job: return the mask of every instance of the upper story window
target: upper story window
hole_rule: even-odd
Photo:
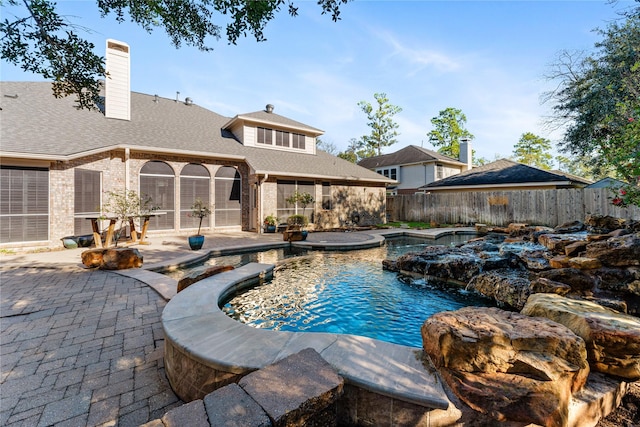
[[[443,165],[439,164],[436,167],[436,179],[442,179],[444,178],[444,174]]]
[[[397,179],[397,168],[391,168],[389,169],[380,169],[376,172],[388,178],[395,180]]]
[[[258,127],[257,130],[257,142],[261,144],[272,145],[272,136],[273,130],[268,128]]]
[[[303,149],[305,149],[305,135],[293,133],[292,136],[292,148]]]
[[[289,132],[284,131],[276,130],[276,146],[285,147],[289,147]]]

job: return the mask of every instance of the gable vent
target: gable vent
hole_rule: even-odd
[[[105,81],[105,117],[126,120],[130,120],[130,53],[129,46],[125,43],[110,39],[106,40],[106,67],[107,75]]]

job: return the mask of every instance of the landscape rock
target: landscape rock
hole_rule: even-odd
[[[567,256],[573,257],[575,256],[579,256],[581,252],[582,253],[585,252],[588,241],[584,240],[580,241],[577,241],[573,243],[566,245],[564,249],[566,257]]]
[[[529,316],[544,317],[564,325],[585,341],[589,363],[592,370],[605,373],[634,381],[640,380],[640,319],[632,316],[616,312],[592,302],[583,300],[575,300],[552,294],[535,294],[530,296],[528,301],[521,313]]]
[[[117,270],[135,268],[140,268],[143,264],[143,257],[138,249],[127,247],[113,248],[98,248],[85,251],[81,254],[82,263],[89,268],[97,268],[105,270]]]
[[[572,221],[564,223],[555,227],[554,230],[555,233],[565,234],[581,232],[581,231],[585,230],[585,225],[583,222],[575,220],[577,221]]]
[[[519,310],[524,306],[531,292],[530,287],[531,284],[526,271],[507,269],[498,269],[479,274],[473,277],[467,286],[467,290],[471,290],[496,301],[499,306],[505,306]]]
[[[441,280],[455,282],[462,284],[466,284],[470,279],[482,270],[483,260],[473,251],[468,249],[458,248],[450,248],[443,246],[429,246],[419,253],[411,253],[398,257],[394,264],[395,271],[400,271]],[[390,267],[387,263],[382,265]]]
[[[117,270],[135,268],[140,268],[143,264],[143,257],[139,250],[134,248],[110,248],[105,250],[101,266],[98,268],[106,270]]]
[[[538,277],[544,278],[555,281],[567,284],[575,291],[584,291],[591,290],[595,287],[597,282],[595,277],[585,272],[575,268],[559,268],[545,271],[538,273]]]
[[[602,263],[598,259],[594,258],[582,257],[575,257],[568,260],[569,267],[576,268],[581,270],[585,270],[596,269],[602,267]]]
[[[629,266],[640,266],[640,233],[631,234],[616,238],[612,238],[602,241],[588,243],[585,256],[592,258],[597,258],[606,266],[624,267]]]
[[[589,233],[600,234],[607,234],[615,230],[624,228],[626,222],[623,218],[618,218],[606,215],[587,215],[585,219],[585,224],[586,228]]]
[[[177,288],[177,292],[180,292],[185,289],[192,284],[196,282],[211,276],[227,271],[233,270],[235,268],[232,266],[204,266],[197,269],[192,270],[187,276],[181,278],[178,282]]]
[[[554,257],[549,261],[550,267],[556,269],[565,268],[569,268],[569,261],[570,257],[566,255],[559,255]]]
[[[589,372],[584,341],[564,326],[546,319],[530,317],[494,308],[467,307],[456,311],[436,313],[424,323],[421,329],[424,350],[455,394],[469,406],[500,421],[517,421],[548,426],[566,426],[571,395],[577,392],[584,386]]]
[[[585,239],[586,235],[581,233],[579,234],[543,234],[538,237],[538,243],[544,246],[552,252],[559,254],[565,254],[565,247],[578,241],[581,241]]]
[[[563,283],[557,282],[549,279],[543,278],[538,278],[530,282],[530,294],[537,293],[552,293],[560,295],[565,295],[571,291],[571,287]]]

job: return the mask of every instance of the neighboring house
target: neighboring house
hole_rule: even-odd
[[[398,180],[398,185],[388,187],[388,191],[392,194],[413,194],[423,185],[449,177],[471,168],[471,150],[469,142],[462,142],[460,146],[461,158],[458,160],[424,148],[412,145],[406,147],[393,153],[362,159],[358,165],[374,171],[393,180]]]
[[[0,118],[2,125],[0,137],[0,248],[60,245],[61,237],[91,233],[89,216],[97,216],[102,210],[107,192],[129,189],[151,196],[153,201],[165,214],[151,219],[150,234],[169,233],[191,234],[198,227],[197,219],[189,217],[192,202],[198,197],[213,205],[213,214],[204,220],[203,228],[212,231],[236,230],[261,231],[264,217],[274,213],[284,222],[289,215],[302,212],[302,207],[289,204],[284,200],[296,191],[311,193],[316,202],[304,212],[318,228],[340,227],[356,210],[363,222],[383,222],[385,217],[385,188],[392,180],[316,149],[316,139],[323,131],[274,113],[272,104],[262,111],[225,117],[194,104],[190,98],[181,101],[133,92],[129,89],[129,45],[108,39],[106,61],[109,76],[105,83],[103,111],[77,110],[71,98],[54,99],[50,82],[0,82]]]
[[[605,177],[585,187],[586,188],[609,188],[616,189],[621,187],[627,185],[625,182],[609,177]]]
[[[544,189],[582,188],[591,183],[591,181],[561,172],[545,170],[506,159],[501,159],[441,180],[423,186],[420,190],[426,192],[461,191],[490,191],[495,190]]]

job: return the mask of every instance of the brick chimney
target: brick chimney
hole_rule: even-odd
[[[130,50],[128,44],[109,38],[106,42],[106,70],[108,74],[105,79],[105,117],[110,118],[126,120],[130,120]]]

